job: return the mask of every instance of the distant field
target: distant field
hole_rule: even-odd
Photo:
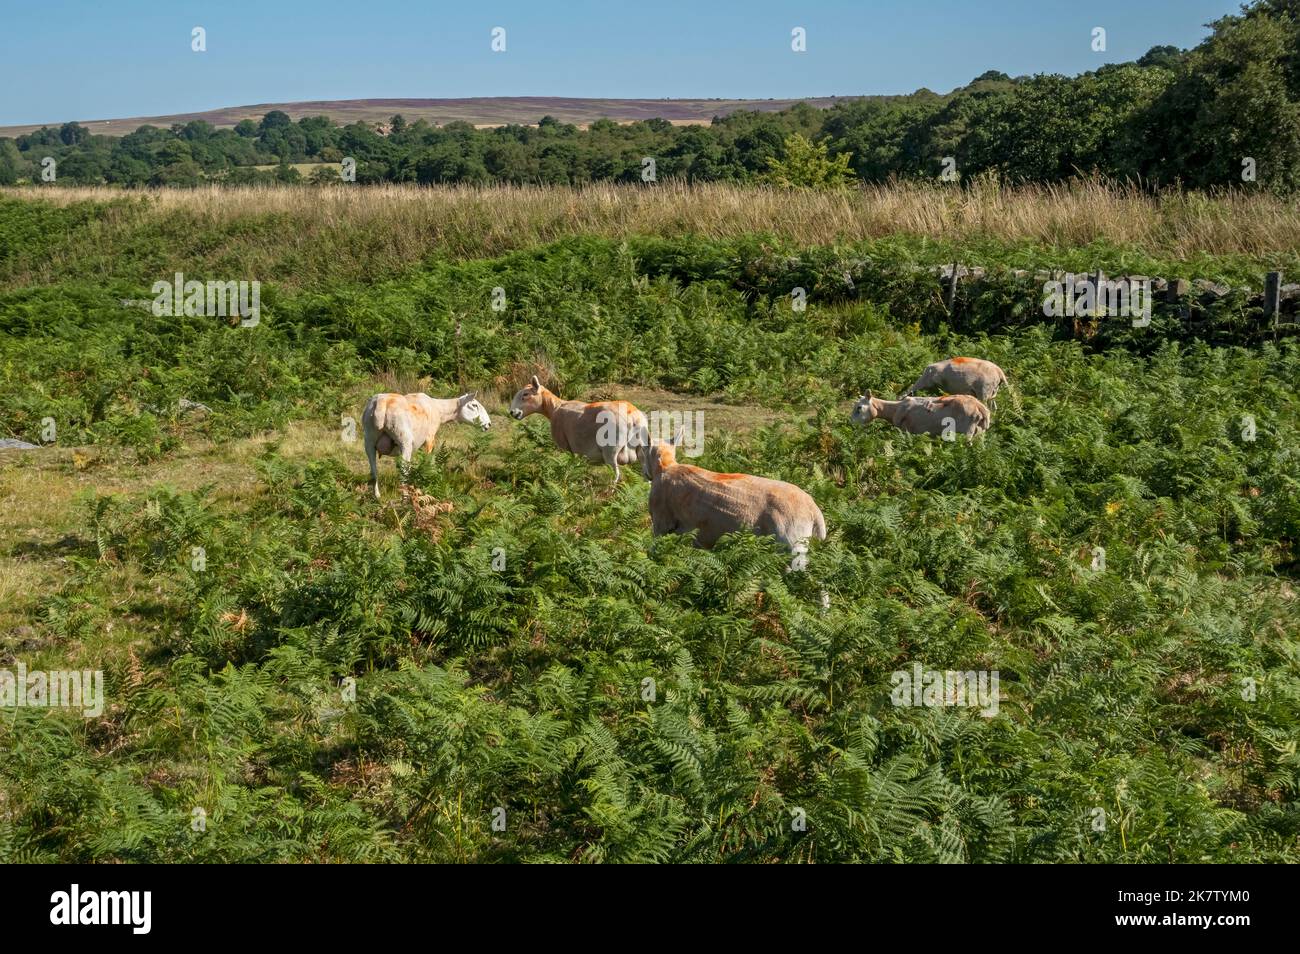
[[[662,118],[679,125],[707,124],[715,117],[745,110],[775,112],[803,102],[816,108],[827,108],[837,102],[837,96],[800,99],[614,99],[546,97],[481,97],[457,99],[373,99],[308,101],[224,107],[205,111],[146,117],[75,119],[99,135],[122,136],[145,124],[164,127],[203,119],[218,128],[231,128],[244,119],[260,120],[268,111],[281,110],[295,120],[308,116],[326,115],[339,124],[383,121],[400,112],[409,122],[421,119],[437,125],[461,120],[482,127],[516,124],[535,124],[547,114],[567,124],[586,125],[602,117],[622,122]],[[0,137],[16,137],[39,130],[43,126],[58,126],[74,117],[52,117],[48,122],[0,127]]]
[[[341,169],[341,163],[315,162],[304,162],[302,163],[290,163],[289,165],[300,173],[304,177],[310,176],[316,169],[323,167],[331,168],[336,170]],[[252,167],[259,171],[274,171],[280,167],[276,164],[265,164]]]
[[[926,265],[952,261],[1026,268],[1045,266],[1209,278],[1258,286],[1266,269],[1300,275],[1300,213],[1293,203],[1265,195],[1231,194],[1216,198],[1175,193],[1157,196],[1094,181],[1055,186],[950,188],[916,183],[885,184],[841,193],[787,192],[761,187],[665,182],[657,186],[513,187],[320,186],[172,189],[132,192],[106,187],[0,188],[0,196],[35,200],[54,214],[89,215],[85,226],[30,241],[17,237],[9,254],[0,258],[0,289],[91,275],[128,277],[135,280],[200,264],[301,288],[325,280],[368,281],[415,266],[432,253],[459,259],[498,255],[575,234],[610,237],[694,235],[708,240],[767,235],[809,247],[863,241],[907,242],[909,258]],[[134,249],[140,260],[123,256],[122,248]],[[314,166],[300,163],[299,171],[308,176]]]

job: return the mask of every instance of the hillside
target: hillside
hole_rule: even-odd
[[[839,99],[859,99],[868,97],[831,97],[801,99],[624,99],[536,97],[414,98],[382,99],[324,100],[230,106],[204,111],[155,116],[86,120],[76,119],[99,135],[125,135],[145,124],[164,127],[203,119],[217,128],[231,128],[244,119],[259,121],[266,113],[279,109],[295,120],[310,116],[326,115],[341,125],[358,121],[381,122],[400,112],[409,122],[421,119],[436,125],[460,120],[479,126],[535,124],[546,114],[570,124],[585,125],[601,118],[628,121],[662,118],[681,125],[708,124],[713,118],[744,110],[776,112],[803,101],[816,108],[827,108]],[[16,137],[68,121],[68,117],[52,117],[48,123],[0,126],[0,137]]]
[[[1095,186],[964,191],[961,212],[939,187],[791,198],[769,189],[195,189],[124,195],[106,190],[3,190],[0,203],[0,434],[41,446],[0,453],[0,670],[101,673],[99,701],[80,709],[33,696],[0,709],[0,862],[753,862],[1276,863],[1297,861],[1296,541],[1300,533],[1300,347],[1292,339],[1221,348],[1156,320],[1140,331],[1121,319],[1096,336],[959,286],[951,311],[926,267],[964,252],[982,263],[1252,277],[1278,260],[1239,223],[1294,221],[1280,199],[1149,197]],[[511,395],[535,374],[565,398],[632,401],[661,426],[686,413],[699,438],[698,467],[789,480],[814,497],[829,529],[798,568],[769,538],[737,533],[707,551],[653,532],[641,468],[610,471],[557,449],[543,417],[510,418]],[[953,354],[992,359],[1010,378],[988,432],[972,442],[854,423],[849,414],[862,391],[898,395],[929,362]],[[449,425],[405,477],[385,458],[376,502],[356,425],[369,394],[420,390],[443,397],[474,389],[493,419],[490,430]],[[262,282],[257,324],[135,306],[176,270],[198,279]]]

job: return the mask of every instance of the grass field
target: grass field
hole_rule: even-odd
[[[335,171],[341,169],[341,163],[311,162],[303,163],[290,163],[289,166],[297,171],[302,176],[307,177],[320,168],[326,168]],[[275,164],[253,166],[258,171],[274,171],[280,167]]]
[[[746,295],[715,266],[749,249],[851,244],[859,255],[941,263],[959,249],[987,264],[1147,270],[1242,281],[1293,261],[1299,220],[1291,206],[1263,198],[1145,197],[1096,184],[1034,190],[885,188],[840,197],[710,188],[551,190],[218,190],[130,196],[99,190],[6,190],[0,197],[0,436],[38,441],[46,417],[58,423],[52,446],[0,455],[0,667],[103,669],[107,703],[101,716],[28,708],[0,709],[0,859],[105,861],[796,861],[1251,862],[1300,860],[1296,537],[1300,524],[1300,347],[1290,341],[1244,350],[1179,340],[1102,353],[1045,325],[1015,325],[970,337],[905,321],[872,288],[851,302],[810,299],[806,313]],[[543,420],[507,418],[509,395],[535,372],[565,397],[608,398],[703,414],[705,467],[782,477],[810,491],[831,530],[798,573],[770,540],[736,535],[709,553],[649,532],[646,482],[629,469],[624,480],[554,450]],[[850,425],[847,411],[864,388],[893,397],[930,361],[955,353],[997,360],[1011,377],[989,433],[971,445]],[[495,419],[490,433],[452,426],[401,493],[391,461],[381,463],[383,501],[367,496],[365,457],[347,429],[370,392],[419,389],[443,396],[476,387]],[[178,269],[193,277],[262,280],[263,317],[257,327],[122,307]],[[892,678],[917,666],[999,673],[998,711],[894,704]]]

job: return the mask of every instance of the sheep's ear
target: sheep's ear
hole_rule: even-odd
[[[532,375],[532,386],[540,389],[541,383],[537,375]]]
[[[477,390],[468,393],[467,397],[469,401],[473,401],[477,399]]]

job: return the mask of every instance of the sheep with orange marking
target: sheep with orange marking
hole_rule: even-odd
[[[920,391],[938,387],[949,394],[972,396],[985,403],[992,402],[1001,386],[1009,383],[1004,371],[994,363],[980,358],[955,357],[933,363],[926,367],[918,379],[901,397],[908,397]]]
[[[534,413],[540,413],[550,421],[552,438],[558,448],[597,462],[603,462],[614,469],[616,485],[621,477],[620,464],[630,464],[637,460],[650,435],[647,416],[628,401],[591,402],[564,401],[542,385],[535,374],[529,385],[516,393],[511,401],[510,414],[518,421]]]
[[[377,456],[400,456],[399,468],[404,481],[414,449],[422,446],[426,454],[432,451],[438,431],[442,425],[456,421],[469,424],[478,424],[484,432],[492,426],[487,411],[476,399],[476,392],[470,392],[451,399],[436,399],[422,393],[401,394],[381,393],[370,398],[364,410],[362,420],[365,450],[369,461],[372,488],[375,498],[380,499]]]
[[[950,439],[962,433],[972,440],[987,430],[991,422],[990,410],[977,399],[969,395],[950,395],[938,398],[926,397],[907,397],[893,402],[877,398],[868,391],[856,403],[850,418],[853,423],[865,425],[882,418],[905,432],[916,434],[928,434]]]
[[[718,473],[676,461],[676,448],[684,441],[682,430],[670,442],[654,442],[642,456],[643,475],[652,482],[649,504],[653,535],[696,533],[695,546],[710,549],[723,534],[748,529],[756,534],[774,536],[795,554],[796,564],[807,549],[807,540],[826,538],[826,526],[823,514],[811,496],[797,486],[778,480],[738,473]]]

